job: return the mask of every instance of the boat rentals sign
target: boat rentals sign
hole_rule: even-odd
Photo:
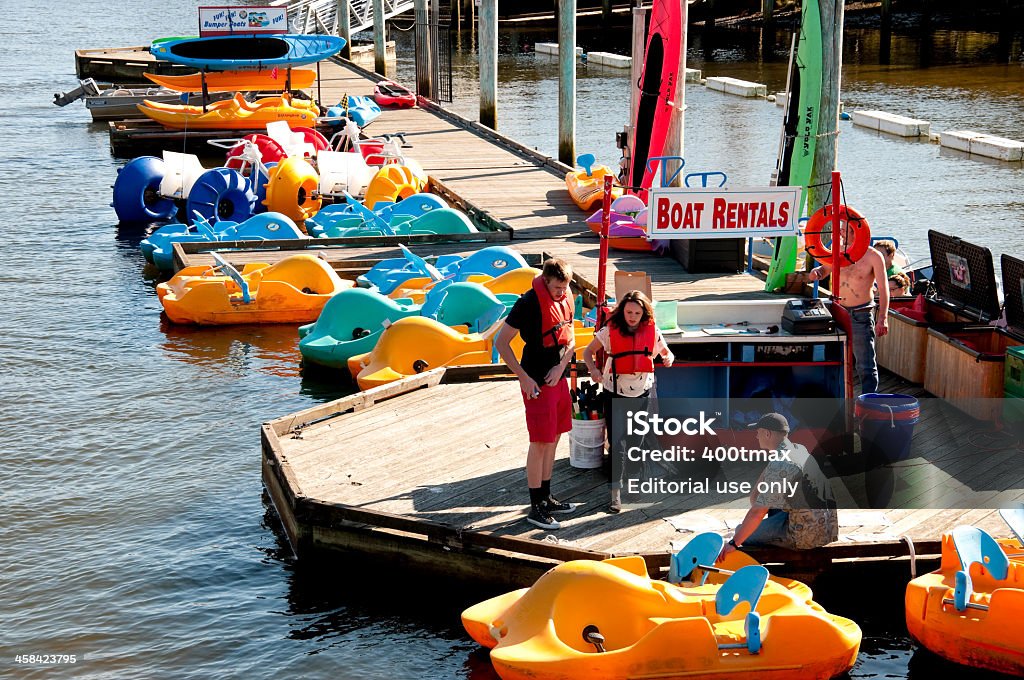
[[[199,29],[201,37],[222,36],[237,34],[284,34],[288,32],[286,7],[256,6],[249,7],[229,6],[199,6]]]
[[[647,229],[649,239],[700,238],[736,238],[790,236],[797,234],[800,207],[801,187],[772,186],[752,188],[684,188],[674,187],[652,188],[650,192],[650,210]]]

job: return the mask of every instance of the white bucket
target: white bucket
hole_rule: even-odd
[[[603,419],[595,420],[581,420],[573,419],[570,435],[570,454],[569,459],[571,467],[587,469],[599,468],[603,465],[604,445],[605,440],[604,429],[605,423]]]

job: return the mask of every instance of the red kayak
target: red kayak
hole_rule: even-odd
[[[381,106],[388,106],[402,108],[410,108],[416,106],[416,95],[406,88],[392,81],[385,80],[377,83],[374,93],[374,98],[377,104]]]

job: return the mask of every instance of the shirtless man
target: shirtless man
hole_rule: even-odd
[[[878,372],[875,350],[875,337],[882,337],[888,333],[887,315],[890,297],[884,258],[878,250],[869,247],[865,255],[858,261],[842,269],[840,279],[839,303],[849,312],[851,318],[853,350],[858,372],[861,379],[861,393],[878,392]],[[809,272],[810,281],[819,281],[829,276],[831,265],[822,264]],[[877,320],[871,319],[876,285],[878,293],[878,311]]]

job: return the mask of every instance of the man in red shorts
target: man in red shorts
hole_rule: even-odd
[[[574,505],[560,502],[551,495],[550,484],[557,445],[561,434],[571,430],[571,404],[568,385],[564,377],[567,367],[574,357],[575,342],[573,328],[574,301],[568,285],[572,275],[570,266],[563,259],[553,258],[544,262],[542,274],[534,279],[531,289],[522,294],[511,310],[496,338],[495,345],[502,359],[518,378],[525,406],[527,427],[530,441],[526,469],[531,505],[527,520],[542,529],[558,529],[561,525],[551,515],[572,512]],[[518,332],[525,344],[521,362],[516,359],[509,343]]]

